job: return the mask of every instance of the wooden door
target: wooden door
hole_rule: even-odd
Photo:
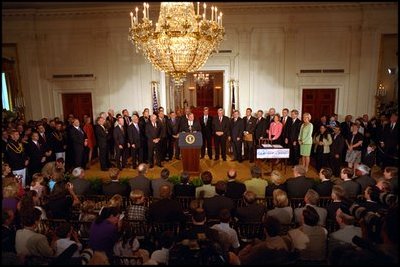
[[[77,118],[82,122],[84,114],[85,115],[87,115],[93,118],[92,109],[92,102],[91,93],[68,93],[66,94],[62,94],[63,113],[65,122],[67,119],[69,114],[73,114],[75,118]]]
[[[326,115],[329,121],[329,116],[335,113],[335,107],[336,89],[303,89],[302,100],[302,115],[306,112],[310,113],[312,117],[312,122],[318,122],[321,116]]]
[[[198,86],[200,85],[196,84],[196,93],[197,101],[196,106],[199,107],[213,107],[214,91],[214,85],[213,80],[210,80],[209,83],[202,85],[204,86]]]

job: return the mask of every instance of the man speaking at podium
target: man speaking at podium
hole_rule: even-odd
[[[187,123],[183,124],[183,126],[181,130],[181,132],[196,132],[201,131],[201,127],[199,122],[198,121],[194,119],[194,114],[189,112],[188,119]]]

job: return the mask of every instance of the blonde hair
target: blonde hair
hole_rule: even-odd
[[[93,213],[96,206],[96,203],[92,200],[85,200],[81,205],[81,211],[84,213]]]
[[[3,175],[6,170],[6,168],[9,168],[11,172],[11,168],[9,164],[7,163],[3,163],[2,166],[2,173]]]
[[[308,120],[311,120],[311,114],[307,112],[306,111],[303,115],[303,119],[305,115],[306,116],[310,119]]]
[[[122,207],[123,201],[123,199],[121,195],[120,194],[116,194],[114,195],[113,195],[109,201],[109,205],[107,206],[112,207]]]
[[[275,184],[279,185],[283,184],[286,180],[286,179],[279,171],[275,170],[273,170],[271,174],[271,181]]]
[[[280,189],[275,189],[273,192],[273,202],[275,207],[281,208],[285,207],[289,205],[289,201],[286,192]]]
[[[32,179],[31,186],[35,186],[37,182],[38,183],[39,183],[41,186],[44,181],[44,175],[41,173],[35,173],[34,175],[33,173]]]
[[[140,201],[144,196],[144,192],[142,190],[138,189],[135,189],[130,192],[130,198],[132,202],[136,204],[140,203]]]
[[[17,197],[18,189],[18,185],[15,181],[14,183],[9,183],[7,186],[3,187],[3,198],[8,198]]]
[[[304,199],[307,204],[317,205],[319,200],[319,195],[315,190],[311,189],[309,189],[306,193]]]

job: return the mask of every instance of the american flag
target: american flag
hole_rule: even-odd
[[[156,87],[157,86],[153,85],[153,113],[157,113],[158,111],[158,103],[157,96]]]

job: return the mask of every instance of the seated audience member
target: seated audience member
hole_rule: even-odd
[[[134,189],[130,194],[130,198],[132,205],[128,206],[125,214],[127,215],[126,219],[131,220],[139,220],[144,221],[147,219],[148,215],[148,208],[145,204],[145,199],[143,191],[142,191],[138,189]]]
[[[276,218],[272,217],[267,217],[265,221],[265,225],[266,239],[263,241],[254,242],[254,244],[250,244],[243,248],[238,254],[241,264],[246,265],[258,265],[262,262],[264,264],[286,264],[290,263],[292,256],[290,252],[292,251],[292,242],[288,236],[280,236],[281,226],[279,222]]]
[[[152,222],[181,222],[181,223],[185,221],[185,216],[183,212],[182,208],[179,202],[171,198],[171,187],[167,185],[160,186],[160,200],[151,203],[149,207],[149,221]]]
[[[85,178],[85,171],[83,168],[79,167],[78,167],[74,169],[73,168],[72,175],[75,178],[70,182],[73,184],[75,191],[76,194],[79,195],[85,195],[91,193],[91,185],[90,181]]]
[[[43,167],[41,171],[41,173],[45,176],[43,177],[49,178],[49,177],[53,176],[54,171],[57,169],[64,173],[65,171],[65,166],[64,159],[62,158],[57,158],[56,161],[47,162]]]
[[[15,253],[16,253],[15,248],[15,241],[16,235],[15,220],[14,222],[15,215],[13,211],[11,209],[7,208],[3,208],[2,211],[2,242],[2,254],[4,254],[4,252]]]
[[[279,171],[275,170],[274,169],[271,173],[271,182],[273,183],[269,183],[265,190],[265,197],[270,197],[273,195],[273,191],[276,189],[280,189],[286,192],[287,188],[286,187],[286,179]]]
[[[196,187],[189,183],[190,175],[186,172],[182,172],[181,176],[181,180],[179,184],[174,185],[174,187],[173,191],[175,192],[172,194],[176,197],[194,197],[195,195],[195,193]]]
[[[65,182],[62,175],[56,171],[56,175],[55,176],[56,182],[53,189],[49,195],[49,200],[47,204],[47,209],[49,218],[56,219],[65,219],[69,218],[72,206],[81,204],[77,196],[74,191],[74,186],[70,183]]]
[[[301,165],[295,165],[293,168],[293,173],[294,177],[289,179],[286,181],[287,185],[287,192],[288,198],[304,198],[305,195],[308,189],[312,188],[314,183],[312,179],[305,177],[306,172],[305,168]]]
[[[340,173],[340,178],[344,181],[339,185],[341,185],[345,192],[345,194],[346,198],[355,199],[357,195],[361,193],[361,188],[360,184],[352,180],[353,174],[353,170],[350,168],[343,168]]]
[[[345,196],[345,192],[343,188],[339,185],[334,185],[332,189],[331,198],[332,198],[332,202],[326,207],[327,213],[327,219],[334,221],[336,220],[336,212],[342,204],[343,203],[349,203]]]
[[[40,220],[46,220],[47,218],[45,210],[39,205],[40,203],[37,191],[33,190],[30,190],[23,196],[21,200],[18,204],[18,208],[19,214],[18,212],[19,218],[23,216],[27,213],[32,213],[34,208],[41,212],[41,214]]]
[[[364,196],[365,200],[360,201],[359,204],[360,206],[364,207],[369,211],[373,212],[377,212],[382,208],[383,208],[381,204],[379,202],[379,197],[380,191],[378,187],[374,186],[367,186],[367,187],[364,191]]]
[[[368,145],[366,153],[363,155],[362,160],[361,162],[370,168],[372,168],[376,163],[376,145],[373,143],[372,143]]]
[[[107,206],[110,207],[114,207],[120,210],[121,212],[123,205],[123,198],[120,194],[116,194],[112,196],[109,201]]]
[[[262,179],[262,173],[261,169],[257,166],[252,166],[251,169],[251,174],[252,178],[244,182],[247,191],[251,191],[255,193],[258,198],[262,198],[265,197],[265,188],[267,187],[268,183],[266,180]]]
[[[325,260],[326,256],[326,252],[327,230],[323,227],[318,224],[320,220],[319,216],[317,212],[312,206],[309,205],[305,207],[302,213],[302,225],[298,228],[291,230],[289,230],[288,234],[291,238],[293,243],[294,248],[299,251],[299,259],[305,261],[321,261]]]
[[[243,183],[236,181],[237,173],[235,169],[229,169],[227,172],[227,174],[228,180],[226,188],[226,192],[225,196],[226,196],[232,199],[238,199],[242,198],[243,194],[246,190],[246,186]]]
[[[170,173],[170,172],[167,168],[163,168],[161,171],[161,178],[153,179],[152,178],[151,183],[153,195],[154,198],[159,198],[159,188],[163,185],[167,185],[171,187],[172,189],[173,185],[172,183],[168,181]]]
[[[38,198],[41,199],[46,193],[46,187],[42,184],[44,184],[44,178],[43,174],[39,173],[35,173],[32,177],[32,181],[31,183],[30,190],[35,190],[38,194]]]
[[[99,212],[95,212],[96,203],[94,201],[90,200],[86,200],[82,203],[79,216],[79,221],[86,222],[92,222],[96,220],[98,213]],[[80,226],[79,233],[81,237],[87,237],[89,236],[89,232],[90,226],[85,224]]]
[[[114,253],[115,256],[122,257],[138,257],[142,258],[143,263],[148,261],[150,257],[149,258],[149,253],[146,249],[142,249],[141,250],[139,241],[132,230],[128,228],[124,230],[121,236],[117,242],[115,244],[113,249]],[[124,261],[124,265],[133,265],[135,264],[129,262],[127,259],[125,263]]]
[[[109,183],[104,183],[102,187],[102,188],[104,195],[109,196],[117,194],[127,197],[129,193],[129,187],[127,184],[119,182],[119,178],[120,170],[117,168],[110,168],[109,171],[109,176],[111,180]]]
[[[196,208],[192,213],[192,224],[185,230],[181,232],[180,236],[180,240],[184,240],[186,239],[191,240],[195,240],[197,243],[197,240],[204,238],[209,227],[206,223],[206,214],[203,208]]]
[[[15,182],[11,182],[4,186],[3,184],[3,191],[2,189],[3,194],[2,203],[2,208],[5,209],[3,208],[11,209],[14,213],[15,214],[17,210],[17,207],[19,200],[18,196],[17,198],[18,190],[18,184]]]
[[[250,191],[246,191],[243,196],[245,206],[241,207],[238,207],[236,211],[236,218],[237,218],[239,222],[261,222],[263,217],[266,212],[266,207],[256,202],[256,197],[255,193]]]
[[[390,182],[388,181],[384,178],[379,178],[377,182],[376,187],[378,187],[381,193],[383,192],[390,193],[392,190]]]
[[[218,181],[215,186],[216,194],[215,196],[207,198],[204,199],[204,203],[203,206],[206,213],[207,218],[211,218],[214,219],[218,218],[220,210],[224,208],[228,209],[231,213],[232,214],[233,214],[235,205],[234,204],[233,200],[225,196],[226,188],[226,182],[222,181]]]
[[[147,172],[147,165],[143,163],[140,163],[137,169],[138,170],[138,174],[136,177],[132,178],[129,181],[130,189],[132,192],[135,188],[136,189],[142,190],[146,198],[152,196],[151,187],[151,180],[145,176]]]
[[[198,198],[202,195],[199,193],[204,192],[202,194],[203,198],[208,198],[212,197],[216,194],[215,189],[215,185],[214,187],[211,183],[213,178],[211,172],[207,171],[205,171],[201,173],[201,176],[200,176],[203,183],[203,185],[199,187],[196,188],[195,193],[196,198]]]
[[[220,242],[224,251],[229,251],[231,250],[238,251],[240,245],[238,237],[236,230],[232,228],[229,224],[229,223],[231,219],[231,214],[229,210],[230,209],[221,209],[219,213],[220,222],[219,224],[215,224],[210,228],[218,231],[219,239]]]
[[[289,205],[289,201],[286,192],[280,189],[276,189],[273,193],[273,199],[274,209],[270,210],[267,211],[267,217],[273,217],[279,221],[281,225],[287,225],[291,223],[293,218],[293,208]]]
[[[370,169],[369,167],[363,164],[359,164],[355,171],[355,173],[356,177],[352,180],[360,184],[361,188],[361,192],[364,192],[367,187],[370,186],[374,186],[376,183],[376,181],[369,175]]]
[[[314,208],[317,212],[319,216],[318,226],[319,225],[324,226],[326,223],[327,211],[325,208],[319,207],[317,206],[319,201],[319,195],[315,190],[311,189],[309,189],[306,194],[304,198],[304,201],[306,205],[305,207],[299,208],[294,209],[295,220],[299,225],[301,222],[301,217],[303,213],[303,210],[308,206],[310,206]]]
[[[385,167],[383,174],[385,179],[391,183],[392,193],[394,194],[398,194],[398,169],[397,167],[389,166],[387,167]]]
[[[346,244],[351,244],[355,247],[357,245],[352,242],[354,236],[362,237],[361,228],[357,226],[354,226],[355,218],[345,213],[339,208],[336,212],[336,221],[340,227],[340,229],[334,232],[329,235],[328,251],[332,251],[336,246]]]
[[[167,231],[162,234],[162,235],[159,242],[160,244],[161,249],[157,250],[154,251],[151,255],[150,260],[145,263],[145,265],[168,265],[170,249],[173,247],[174,243],[174,237],[172,232]]]
[[[62,253],[70,246],[73,244],[76,244],[78,249],[75,252],[72,257],[80,257],[80,252],[82,249],[82,245],[79,240],[77,232],[75,232],[70,223],[66,222],[61,224],[60,224],[55,231],[55,233],[58,239],[57,238],[56,245],[56,250],[55,255],[58,256]]]
[[[322,167],[319,173],[320,183],[315,184],[313,188],[319,195],[321,197],[327,197],[331,195],[332,188],[334,184],[333,184],[331,180],[330,180],[332,176],[332,171],[331,169],[326,167]]]
[[[39,222],[41,214],[39,210],[35,209],[34,208],[33,212],[25,214],[22,218],[23,229],[17,230],[16,235],[15,244],[17,256],[23,259],[28,256],[36,256],[51,257],[55,255],[54,247],[54,243],[56,240],[54,236],[50,246],[46,236],[35,232],[35,228],[36,228]]]
[[[2,177],[3,179],[9,175],[10,174],[12,174],[12,170],[9,164],[7,163],[3,163],[2,166]]]
[[[107,256],[109,261],[112,259],[113,253],[113,249],[115,244],[118,240],[118,232],[121,227],[122,221],[120,218],[120,212],[117,208],[113,207],[103,207],[99,215],[96,219],[92,224],[90,228],[89,239],[88,246],[94,251],[101,251],[105,252]]]

